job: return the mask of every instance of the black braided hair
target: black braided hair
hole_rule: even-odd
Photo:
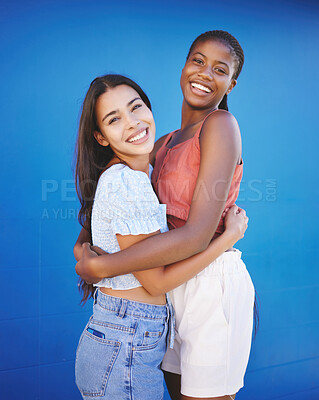
[[[197,44],[201,42],[205,42],[209,40],[213,40],[218,41],[227,46],[230,50],[235,60],[236,66],[234,74],[232,79],[237,79],[242,69],[244,62],[244,53],[242,48],[236,38],[229,33],[225,31],[219,30],[214,30],[212,31],[208,31],[198,36],[194,41],[191,46],[186,59],[188,59],[191,53]],[[227,95],[226,93],[219,105],[218,108],[228,111],[227,99]]]

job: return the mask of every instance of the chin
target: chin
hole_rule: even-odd
[[[205,103],[200,101],[187,101],[186,99],[186,101],[189,106],[190,107],[197,110],[206,110],[210,109],[214,107],[214,105]]]

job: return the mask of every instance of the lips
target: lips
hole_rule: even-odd
[[[130,135],[126,141],[127,142],[132,143],[140,141],[145,138],[148,134],[149,130],[149,128],[143,128],[139,130]]]

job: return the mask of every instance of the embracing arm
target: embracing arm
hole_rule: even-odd
[[[149,269],[144,271],[134,272],[134,274],[145,289],[153,296],[158,296],[171,290],[187,281],[203,270],[209,264],[244,236],[244,233],[247,228],[248,219],[244,210],[239,209],[235,204],[227,213],[225,221],[226,229],[224,233],[213,241],[210,244],[206,250],[185,260],[180,261],[164,267],[158,267],[153,269]],[[117,239],[121,249],[126,249],[133,245],[154,235],[159,232],[146,235],[117,235]],[[94,252],[88,243],[84,243],[83,248],[83,259],[90,258]],[[81,275],[84,280],[92,283],[96,283],[95,278],[91,281],[89,276]]]
[[[84,268],[89,276],[96,277],[109,277],[170,264],[190,257],[206,249],[214,234],[220,220],[225,204],[236,165],[240,159],[241,149],[241,142],[239,129],[235,119],[229,112],[218,110],[208,117],[203,125],[200,141],[201,149],[201,158],[200,167],[188,220],[183,227],[158,235],[150,237],[120,252],[98,257],[92,257],[84,264],[81,260],[78,268],[81,272]]]
[[[233,206],[226,215],[226,223],[232,220],[231,229],[226,229],[224,233],[213,241],[204,251],[189,258],[164,267],[160,267],[144,271],[134,272],[134,274],[146,290],[153,296],[158,296],[168,292],[179,286],[192,278],[204,269],[214,260],[224,252],[235,244],[238,240],[242,238],[247,227],[247,223],[248,219],[244,210],[239,211],[237,206]]]

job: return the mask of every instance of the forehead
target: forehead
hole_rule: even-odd
[[[206,57],[211,60],[222,61],[226,62],[231,65],[234,61],[234,58],[231,50],[229,46],[217,40],[208,40],[206,41],[197,43],[193,50],[191,54],[195,54],[196,52],[200,52]]]
[[[98,114],[102,112],[104,113],[108,111],[109,112],[118,109],[122,107],[126,107],[129,102],[135,98],[140,96],[136,91],[136,90],[129,86],[125,85],[120,85],[113,88],[110,88],[97,99],[96,106],[96,113]]]

